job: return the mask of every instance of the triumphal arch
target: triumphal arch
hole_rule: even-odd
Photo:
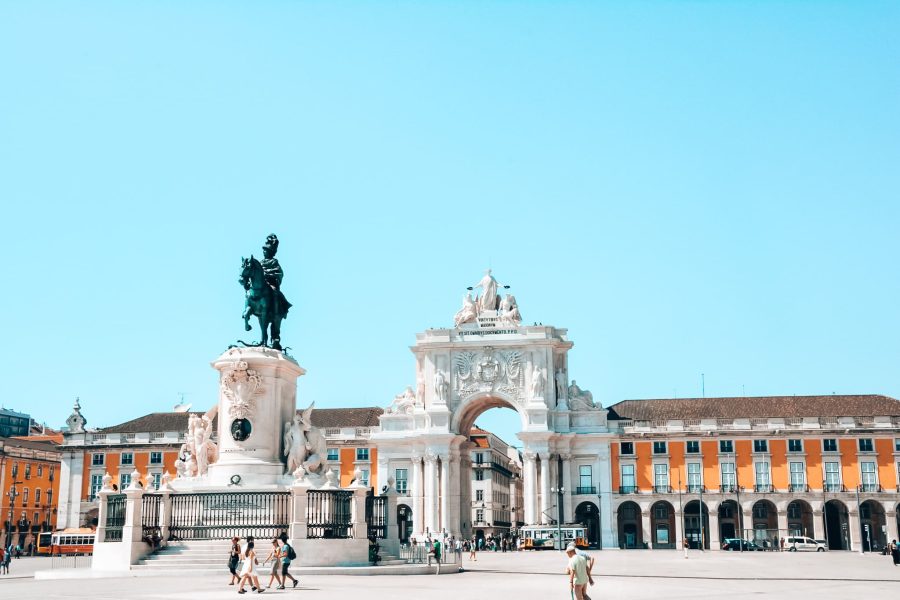
[[[469,432],[477,417],[490,408],[510,407],[520,416],[524,491],[524,523],[575,522],[575,508],[586,502],[598,509],[604,546],[611,546],[609,446],[607,411],[569,377],[568,353],[573,347],[565,329],[540,324],[524,325],[516,298],[507,293],[502,298],[496,281],[488,270],[480,282],[466,294],[452,326],[419,332],[411,349],[416,359],[415,384],[396,397],[381,419],[381,431],[372,437],[378,452],[378,473],[394,473],[397,468],[409,468],[409,496],[414,534],[444,532],[471,537],[471,490],[472,465]],[[582,485],[584,473],[590,472],[591,485]]]

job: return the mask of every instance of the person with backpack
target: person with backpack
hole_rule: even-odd
[[[299,582],[288,572],[291,562],[297,558],[296,553],[292,546],[287,541],[287,532],[282,532],[279,541],[281,545],[281,560],[282,564],[281,571],[281,585],[277,589],[284,589],[288,578],[293,582],[293,587],[296,588]]]

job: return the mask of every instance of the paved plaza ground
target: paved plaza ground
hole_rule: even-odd
[[[889,557],[840,552],[824,553],[692,553],[687,561],[676,551],[607,551],[595,553],[598,560],[596,585],[590,592],[594,600],[714,598],[746,599],[764,595],[775,598],[843,599],[860,595],[875,596],[900,593],[900,567],[894,567]],[[564,557],[556,552],[479,554],[477,563],[463,559],[464,573],[435,576],[302,576],[298,590],[266,591],[266,595],[294,595],[332,600],[349,597],[384,599],[401,597],[434,600],[479,598],[500,593],[504,600],[539,598],[569,598],[564,571]],[[121,600],[125,598],[167,599],[188,598],[195,600],[236,597],[235,588],[226,585],[227,576],[179,577],[168,576],[112,579],[37,581],[28,576],[36,570],[49,567],[48,558],[14,560],[10,576],[0,577],[0,598],[29,597],[50,600],[57,598],[89,598],[93,600]]]

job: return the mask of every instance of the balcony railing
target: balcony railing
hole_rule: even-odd
[[[637,493],[638,489],[637,486],[620,486],[619,489],[619,494],[632,494]]]
[[[697,494],[701,493],[706,492],[706,490],[703,485],[699,484],[687,484],[686,489],[687,493],[693,493]]]
[[[596,495],[596,486],[580,486],[576,488],[576,495]]]
[[[810,487],[806,484],[802,484],[791,483],[789,486],[789,492],[808,492]]]
[[[737,487],[733,484],[723,484],[718,487],[720,488],[719,489],[720,493],[735,493]]]
[[[653,485],[653,492],[657,494],[667,494],[672,493],[672,488],[667,485]]]
[[[859,486],[859,492],[878,492],[882,491],[881,486],[876,483],[864,483]]]
[[[841,492],[845,491],[844,485],[837,483],[825,483],[823,487],[825,492]]]
[[[754,484],[754,491],[760,493],[769,493],[773,492],[773,488],[771,484]]]

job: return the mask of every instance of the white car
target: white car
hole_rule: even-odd
[[[794,536],[792,537],[787,537],[785,542],[786,548],[790,551],[811,551],[824,552],[826,549],[825,544],[810,538],[801,536]]]

